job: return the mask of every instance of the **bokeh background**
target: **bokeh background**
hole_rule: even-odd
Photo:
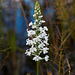
[[[28,38],[27,35],[27,31],[26,31],[28,27],[29,22],[34,21],[33,16],[34,10],[34,6],[36,1],[40,1],[39,2],[41,8],[41,11],[43,16],[43,20],[47,21],[46,22],[46,23],[42,25],[44,25],[48,27],[49,31],[47,32],[49,35],[49,49],[50,47],[49,53],[48,53],[50,57],[48,62],[42,61],[41,61],[39,65],[40,75],[75,75],[75,0],[0,0],[0,75],[36,75],[36,62],[31,59],[33,58],[25,56],[25,50],[30,47],[26,46],[26,39]]]

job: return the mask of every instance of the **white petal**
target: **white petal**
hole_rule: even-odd
[[[41,20],[41,23],[45,23],[45,21],[43,20]]]
[[[40,16],[38,17],[41,18],[44,16],[42,15]]]
[[[44,28],[44,30],[48,31],[48,29],[45,25]]]
[[[49,48],[45,47],[47,48],[43,48],[43,54],[49,53],[48,52]]]
[[[28,30],[30,31],[26,31],[28,32],[28,36],[31,36],[36,34],[36,32],[32,30]]]
[[[33,59],[33,60],[38,61],[42,59],[41,57],[36,55]]]
[[[48,61],[49,60],[49,56],[47,54],[44,59],[46,60],[44,61]]]
[[[37,15],[35,14],[32,16],[35,17]]]
[[[31,23],[30,21],[29,26],[33,25],[32,21]]]
[[[33,44],[32,47],[30,49],[31,52],[33,53],[38,50],[34,47],[33,48]]]
[[[30,56],[31,54],[31,52],[27,49],[25,53],[26,55]]]

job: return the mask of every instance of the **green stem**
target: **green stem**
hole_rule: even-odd
[[[37,75],[39,75],[39,61],[37,61]]]

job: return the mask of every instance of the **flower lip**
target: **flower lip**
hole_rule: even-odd
[[[32,59],[36,61],[42,60],[43,59],[39,56],[37,55]]]

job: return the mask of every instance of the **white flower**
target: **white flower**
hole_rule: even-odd
[[[36,22],[38,22],[37,18],[35,21]]]
[[[41,36],[44,38],[48,36],[47,35],[46,32],[42,32]]]
[[[32,44],[32,40],[27,39],[26,41],[26,45],[31,45]]]
[[[43,37],[45,38],[45,41],[48,41],[48,37],[50,36]]]
[[[28,50],[28,48],[25,53],[26,55],[30,56],[31,54],[30,50],[29,52]]]
[[[39,27],[40,32],[44,32],[44,29],[41,27]]]
[[[33,11],[36,13],[37,11],[38,10]]]
[[[34,25],[36,25],[36,22],[34,22]]]
[[[42,41],[41,40],[41,39],[37,37],[33,39],[33,41],[38,42]]]
[[[40,33],[38,36],[38,38],[42,38],[41,39],[45,38],[47,34],[43,33]]]
[[[37,55],[32,59],[36,61],[42,60],[43,59],[39,56]]]
[[[41,49],[43,50],[43,54],[49,53],[48,52],[49,48],[46,47],[46,48]]]
[[[35,14],[32,16],[35,17],[37,15]]]
[[[41,25],[40,21],[39,24],[40,25]]]
[[[38,11],[36,14],[38,15]]]
[[[47,55],[44,57],[45,61],[48,61],[49,60],[49,56]]]
[[[32,21],[31,23],[30,21],[29,26],[33,25]]]
[[[29,36],[31,36],[36,34],[36,32],[32,30],[30,30],[28,31],[27,29],[28,35]]]
[[[31,48],[30,47],[30,52],[34,53],[35,52],[38,50],[34,47],[33,48],[33,44]]]
[[[38,38],[42,38],[41,39],[43,38],[41,34],[40,35],[39,33]]]
[[[40,16],[38,17],[41,18],[44,16],[42,15]]]
[[[40,15],[41,13],[41,11],[39,10]]]
[[[44,47],[46,45],[43,43],[39,44],[38,47],[39,49]]]
[[[46,26],[45,28],[41,27],[39,27],[40,34],[41,32],[43,35],[47,35],[45,31],[46,30],[47,32]]]
[[[26,45],[31,45],[36,44],[36,42],[32,40],[28,39],[26,41]]]
[[[45,25],[44,28],[44,30],[48,31],[48,29]]]
[[[47,40],[46,40],[44,41],[43,42],[47,45],[49,45]]]
[[[43,20],[39,21],[42,23],[45,23],[45,21]]]
[[[36,26],[34,25],[32,25],[32,29],[36,28]]]

